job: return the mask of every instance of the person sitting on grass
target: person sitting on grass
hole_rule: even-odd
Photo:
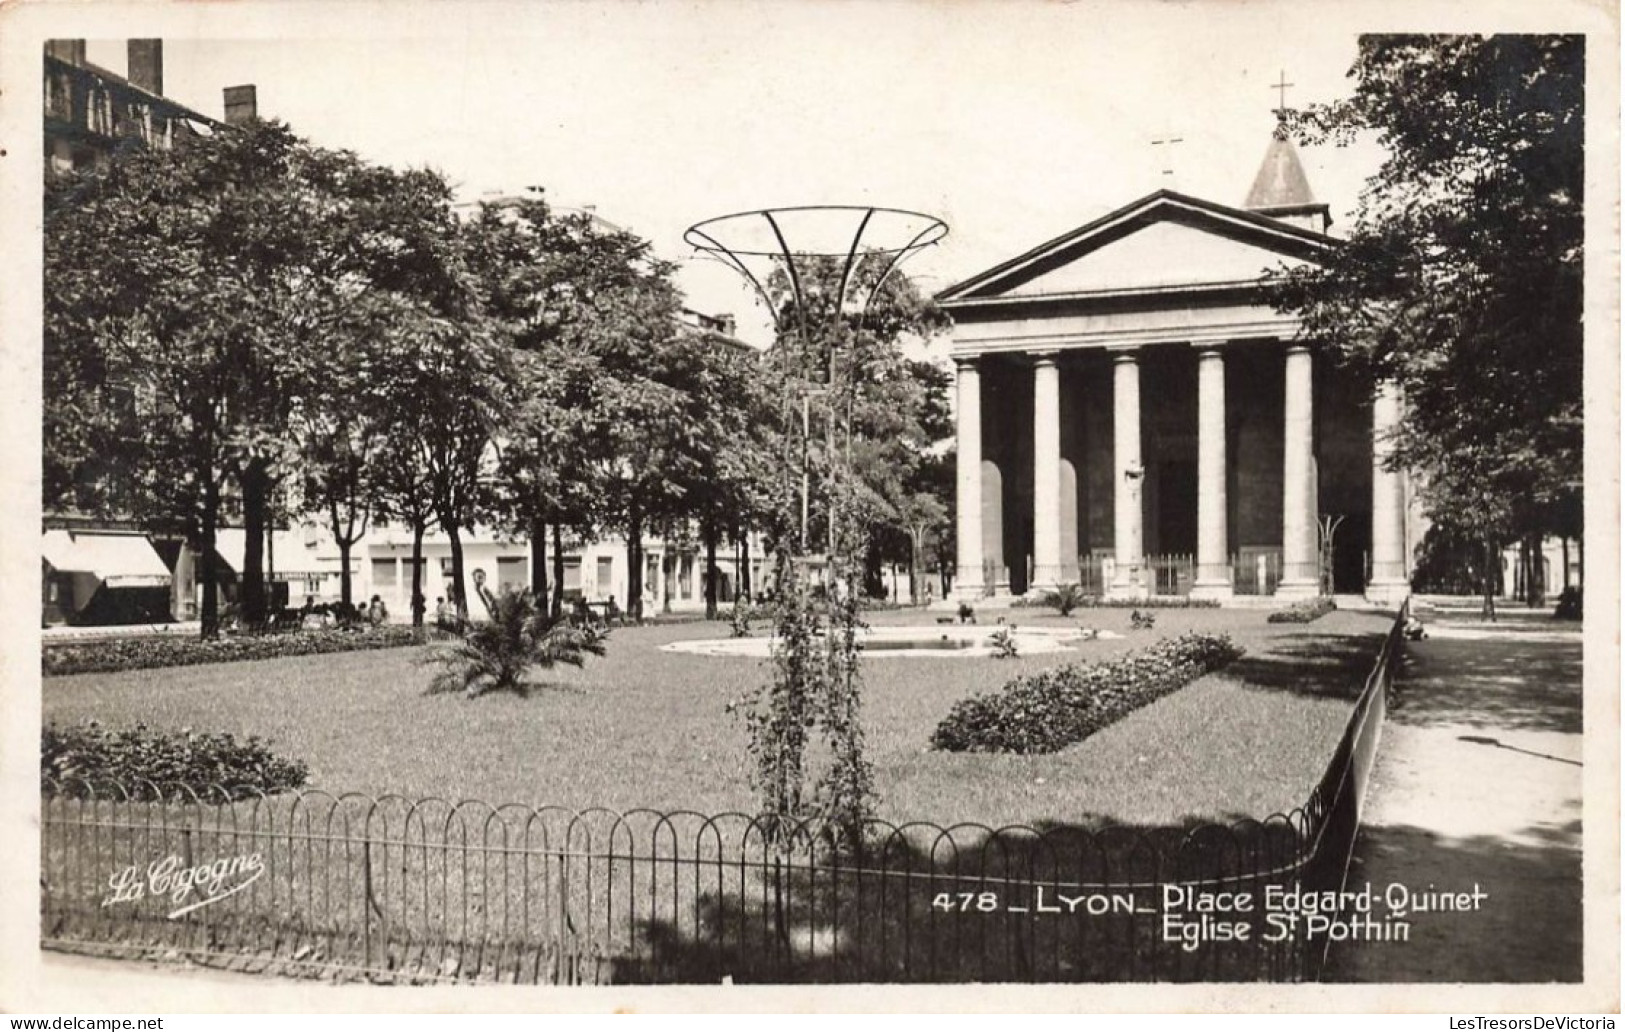
[[[388,618],[387,609],[380,596],[375,594],[371,599],[367,612],[367,619],[370,624],[376,627],[384,624]]]

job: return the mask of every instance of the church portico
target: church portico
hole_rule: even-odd
[[[1398,395],[1355,382],[1263,300],[1264,269],[1315,260],[1333,245],[1305,188],[1286,205],[1292,218],[1275,218],[1264,204],[1238,210],[1163,190],[943,292],[938,301],[955,318],[954,350],[959,369],[959,595],[963,598],[1044,591],[1069,582],[1114,599],[1175,595],[1217,600],[1270,593],[1282,598],[1365,590],[1377,601],[1403,597],[1409,570],[1403,477],[1383,469],[1383,433],[1398,420]]]

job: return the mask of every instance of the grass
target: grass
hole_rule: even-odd
[[[884,817],[894,821],[1168,825],[1196,819],[1260,817],[1300,805],[1323,770],[1388,623],[1379,615],[1337,611],[1312,626],[1268,625],[1263,610],[1159,610],[1155,631],[1130,631],[1127,611],[1086,610],[1069,619],[1017,610],[1006,617],[1020,626],[1085,626],[1117,631],[1123,638],[1091,643],[1078,652],[1010,659],[874,658],[864,664],[866,736]],[[309,762],[311,786],[337,791],[625,810],[643,807],[714,812],[751,809],[743,720],[724,709],[768,672],[764,660],[679,655],[658,650],[672,640],[728,636],[726,622],[616,629],[606,657],[578,670],[549,672],[532,697],[425,695],[431,673],[414,648],[55,678],[43,682],[44,717],[66,724],[85,720],[261,735],[282,755]],[[1029,757],[935,753],[926,746],[931,730],[957,698],[996,689],[1019,672],[1116,654],[1186,630],[1228,631],[1250,652],[1240,663],[1157,702],[1075,747],[1053,755]],[[920,613],[871,613],[875,625],[924,623]]]

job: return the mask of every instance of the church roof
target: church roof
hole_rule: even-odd
[[[1243,207],[1253,210],[1270,210],[1288,208],[1301,208],[1317,205],[1295,148],[1289,138],[1277,130],[1270,143]]]
[[[1217,237],[1260,248],[1287,258],[1314,260],[1320,258],[1334,242],[1321,233],[1256,212],[1216,203],[1165,189],[1146,196],[1000,264],[938,292],[939,303],[972,302],[1001,295],[1156,223],[1174,223]]]

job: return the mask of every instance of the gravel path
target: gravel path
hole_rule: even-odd
[[[1368,799],[1366,819],[1350,874],[1351,889],[1369,883],[1379,895],[1397,883],[1416,893],[1486,893],[1475,908],[1412,915],[1409,941],[1348,942],[1333,948],[1328,980],[1363,982],[1573,982],[1582,978],[1581,800],[1582,796],[1581,644],[1575,625],[1515,621],[1503,628],[1441,614],[1427,640],[1407,645]]]

